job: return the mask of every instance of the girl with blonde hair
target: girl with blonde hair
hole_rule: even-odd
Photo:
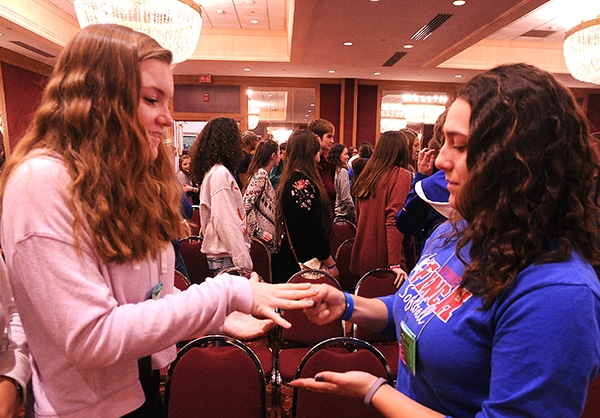
[[[32,380],[36,417],[163,417],[158,370],[175,359],[175,342],[212,332],[227,332],[237,336],[257,335],[275,323],[289,325],[273,312],[275,308],[304,308],[313,302],[301,300],[313,292],[300,287],[275,287],[241,277],[224,275],[178,293],[173,289],[174,255],[170,241],[185,234],[180,212],[181,189],[175,178],[171,152],[164,144],[165,130],[174,124],[168,106],[174,90],[171,69],[172,54],[148,36],[118,25],[92,25],[80,31],[63,50],[45,91],[31,128],[9,158],[0,179],[2,246],[15,299],[28,340],[33,366]],[[262,322],[235,310],[268,319]]]

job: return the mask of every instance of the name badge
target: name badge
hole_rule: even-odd
[[[401,321],[401,342],[400,346],[401,356],[400,356],[404,364],[408,367],[414,377],[416,373],[416,336],[414,333],[404,321]]]
[[[162,282],[153,287],[148,296],[147,299],[152,299],[154,300],[159,298],[161,294],[163,286]]]

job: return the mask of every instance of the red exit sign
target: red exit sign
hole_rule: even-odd
[[[206,74],[204,75],[200,75],[199,78],[199,82],[202,83],[212,83],[212,77],[210,74]]]

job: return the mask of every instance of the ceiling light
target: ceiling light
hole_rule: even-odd
[[[374,72],[373,75],[377,76],[381,74],[380,72]]]
[[[467,2],[464,0],[456,0],[451,3],[455,6],[461,6],[465,4]]]
[[[216,13],[220,15],[220,14],[224,14],[225,13],[224,10],[220,9],[218,9],[217,8]]]
[[[247,71],[251,71],[252,70],[248,67],[246,67],[242,70],[249,72]]]
[[[582,23],[567,31],[563,46],[564,57],[569,71],[573,77],[581,81],[597,84],[600,84],[600,18],[596,18]]]
[[[328,72],[332,74],[335,73],[335,70],[329,70]]]
[[[461,74],[460,74],[456,74],[454,77],[458,79],[463,77],[462,76]]]
[[[344,46],[351,46],[354,44],[351,42],[344,42]]]
[[[403,48],[408,49],[412,49],[414,46],[411,44],[407,44],[403,46],[405,47]]]
[[[138,0],[134,1],[112,0],[74,0],[75,11],[81,28],[94,24],[103,23],[116,23],[147,34],[156,40],[159,44],[173,53],[173,62],[178,63],[187,60],[194,52],[198,43],[202,24],[201,9],[197,3],[191,0],[163,0],[158,2],[153,0]]]
[[[253,24],[258,24],[259,22],[258,20],[254,19],[250,20],[250,23]]]

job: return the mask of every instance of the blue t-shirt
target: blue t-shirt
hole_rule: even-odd
[[[397,336],[401,335],[400,325],[403,320],[417,337],[415,376],[400,359],[396,388],[413,399],[441,413],[455,417],[579,417],[583,410],[588,384],[599,373],[600,357],[600,286],[598,278],[591,266],[574,253],[568,261],[529,266],[518,275],[513,285],[487,310],[481,310],[482,299],[466,290],[461,299],[456,291],[465,267],[455,255],[455,242],[447,243],[445,237],[452,232],[450,224],[446,223],[439,227],[427,242],[419,262],[397,293],[382,299],[393,314],[388,328],[394,328]]]

